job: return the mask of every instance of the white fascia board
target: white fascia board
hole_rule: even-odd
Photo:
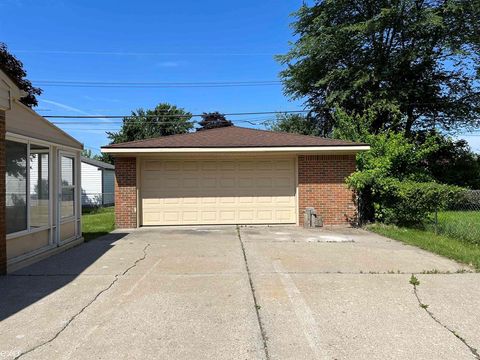
[[[135,154],[158,153],[229,153],[268,152],[297,153],[307,153],[332,152],[355,152],[366,151],[370,149],[370,146],[366,145],[362,145],[360,146],[333,146],[311,147],[252,147],[244,148],[240,147],[232,148],[103,148],[100,150],[104,153],[117,154]]]

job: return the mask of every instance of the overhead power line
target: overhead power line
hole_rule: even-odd
[[[140,52],[118,51],[111,51],[67,50],[40,50],[14,49],[13,52],[16,53],[48,54],[67,55],[105,55],[128,56],[201,56],[273,56],[284,51],[270,52],[260,52],[238,51],[218,51],[192,52]]]
[[[181,115],[169,114],[143,115],[139,116],[130,114],[128,115],[42,115],[46,118],[77,119],[115,119],[134,118],[138,117],[151,118],[157,118],[161,117],[166,118],[185,118],[200,117],[204,114]],[[284,114],[303,113],[310,112],[307,110],[288,110],[286,111],[275,111],[253,112],[222,113],[222,115],[227,116],[241,116],[256,115],[279,114]]]
[[[107,122],[92,121],[88,120],[82,121],[54,121],[51,123],[56,124],[78,125],[91,124],[104,125],[108,124],[117,125],[121,125],[124,120],[122,119],[113,119]],[[229,120],[234,123],[248,123],[254,125],[259,124],[263,124],[269,121],[275,120],[275,118],[270,117],[265,118],[241,119]],[[177,121],[168,120],[166,121],[156,121],[156,119],[150,118],[142,119],[142,122],[154,122],[157,124],[162,124],[177,123]],[[199,122],[195,120],[190,120],[185,122],[195,124]],[[131,118],[126,120],[134,120],[134,117]]]
[[[216,87],[233,87],[268,86],[281,86],[283,82],[276,80],[241,81],[218,81],[196,82],[118,82],[96,81],[67,81],[45,80],[32,81],[38,86],[49,87],[79,87],[120,88],[193,88]]]

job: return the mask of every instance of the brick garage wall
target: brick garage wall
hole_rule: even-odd
[[[301,155],[298,159],[299,219],[302,226],[304,219],[304,211],[306,207],[314,207],[319,215],[323,218],[325,225],[337,225],[348,224],[355,220],[356,212],[353,192],[346,187],[345,182],[345,178],[355,171],[356,166],[355,155]]]
[[[4,111],[0,110],[0,274],[5,274],[6,272],[7,255],[6,252],[6,230],[5,226],[6,206],[5,198],[6,194],[5,183],[5,170],[6,172],[5,164],[6,160],[5,147],[5,123],[6,115]]]
[[[115,210],[116,228],[137,228],[137,211],[136,170],[136,158],[129,158],[117,157],[115,160]]]

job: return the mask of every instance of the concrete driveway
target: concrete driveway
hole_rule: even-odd
[[[290,227],[228,227],[171,228],[144,228],[128,233],[117,232],[75,248],[0,279],[0,358],[49,359],[326,359],[480,359],[476,349],[480,349],[480,274],[465,272],[465,267],[427,252],[357,229],[312,230]],[[414,288],[409,282],[413,272],[421,283]]]

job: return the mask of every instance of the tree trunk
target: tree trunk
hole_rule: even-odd
[[[411,137],[413,124],[416,118],[414,116],[413,112],[413,108],[409,107],[408,106],[407,113],[407,121],[405,127],[405,136],[407,137]]]

